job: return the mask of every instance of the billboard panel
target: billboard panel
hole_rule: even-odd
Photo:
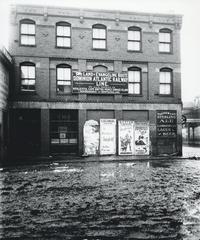
[[[119,155],[133,155],[134,153],[134,121],[130,121],[120,120],[122,121],[118,121],[118,151]]]
[[[116,119],[100,119],[100,154],[103,155],[107,155],[116,154]]]
[[[83,131],[84,143],[84,155],[97,155],[99,152],[99,123],[97,121],[93,120],[89,120],[85,122]]]
[[[149,122],[135,122],[135,155],[149,155]]]

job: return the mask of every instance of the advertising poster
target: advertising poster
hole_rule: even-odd
[[[149,122],[135,122],[135,155],[149,155]]]
[[[83,131],[84,143],[84,155],[97,155],[99,152],[99,123],[97,121],[93,120],[89,120],[85,122]]]
[[[116,154],[116,119],[100,119],[100,154],[103,155],[107,155]]]
[[[134,121],[130,121],[126,120],[128,121],[118,121],[118,138],[119,142],[118,145],[118,149],[119,155],[133,155],[134,153]]]

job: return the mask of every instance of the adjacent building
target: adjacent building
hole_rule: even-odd
[[[69,154],[82,155],[84,150],[83,128],[88,119],[98,122],[102,119],[115,119],[117,125],[119,121],[147,122],[149,124],[150,144],[150,154],[157,155],[167,153],[173,153],[182,154],[181,126],[181,110],[182,106],[181,97],[180,44],[180,32],[182,19],[180,15],[138,13],[130,12],[52,7],[46,7],[26,5],[17,5],[12,7],[11,16],[11,27],[10,52],[14,59],[15,69],[15,81],[12,87],[10,102],[11,110],[11,140],[12,152],[19,155],[34,154],[44,155],[59,154]],[[118,130],[116,126],[116,136],[118,139]],[[118,141],[116,141],[116,150],[118,147]]]
[[[6,160],[8,155],[9,135],[9,116],[8,103],[9,87],[9,83],[12,76],[13,66],[13,62],[12,58],[6,49],[2,46],[0,48],[0,163],[1,163]]]
[[[200,96],[199,96],[195,98],[193,103],[187,103],[183,104],[183,117],[184,119],[182,132],[183,138],[183,143],[186,144],[199,146],[200,144]]]

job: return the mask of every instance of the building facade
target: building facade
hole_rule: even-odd
[[[13,61],[10,55],[7,51],[2,45],[0,48],[0,163],[2,163],[6,160],[8,155],[9,135],[9,119],[8,102],[9,86],[10,80],[12,77],[13,65]]]
[[[182,106],[181,97],[180,48],[180,32],[182,17],[178,15],[150,14],[141,13],[97,10],[16,5],[12,7],[11,18],[11,33],[10,50],[15,62],[15,80],[12,90],[12,96],[10,100],[11,112],[12,151],[18,154],[36,154],[47,155],[60,153],[82,155],[84,151],[84,144],[83,129],[86,122],[91,119],[99,123],[101,119],[116,119],[117,123],[123,121],[148,122],[150,135],[150,154],[156,155],[166,153],[182,153],[181,131],[181,110]],[[116,127],[116,133],[117,139],[119,134]]]

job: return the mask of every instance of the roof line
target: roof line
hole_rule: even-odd
[[[155,16],[172,17],[183,17],[183,14],[174,14],[162,13],[138,12],[127,11],[115,10],[102,9],[86,8],[82,8],[72,7],[60,6],[44,5],[24,4],[11,4],[11,8],[12,6],[17,7],[19,6],[24,7],[28,7],[45,8],[61,9],[70,10],[76,10],[80,12],[88,11],[93,12],[101,12],[102,14],[102,11],[107,13],[124,14],[132,14],[136,15],[151,16]]]

